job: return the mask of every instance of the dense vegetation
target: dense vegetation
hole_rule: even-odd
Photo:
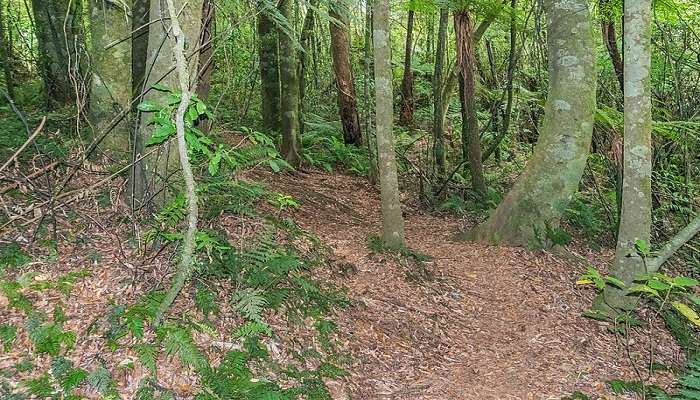
[[[293,218],[302,201],[276,189],[275,182],[318,173],[358,176],[375,186],[381,198],[381,231],[370,239],[371,250],[399,263],[423,265],[427,258],[407,246],[406,208],[461,220],[464,229],[453,240],[554,252],[571,264],[571,282],[595,287],[596,297],[581,324],[605,322],[612,341],[626,342],[627,357],[639,379],[608,381],[612,393],[636,393],[645,398],[699,398],[700,360],[698,353],[700,254],[697,247],[700,163],[700,7],[694,0],[377,0],[373,2],[352,0],[1,0],[0,205],[0,351],[0,398],[66,398],[331,399],[329,382],[346,377],[353,355],[340,350],[335,320],[354,304],[328,276],[335,250]],[[630,356],[629,330],[656,335],[659,324],[673,335],[688,364],[672,371],[679,379],[675,389],[647,383],[655,367],[653,350],[647,366]],[[106,284],[130,286],[101,305],[75,303],[89,298],[83,288]],[[89,346],[99,346],[90,365],[76,365],[72,359]],[[115,382],[127,371],[139,371],[134,391]],[[164,385],[161,362],[188,386]],[[125,269],[99,268],[104,259],[120,260]],[[594,265],[580,254],[596,253],[609,265]],[[430,270],[411,271],[414,280],[433,279]],[[588,398],[578,391],[570,398]]]

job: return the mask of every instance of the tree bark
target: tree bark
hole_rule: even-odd
[[[258,53],[260,66],[261,84],[261,111],[263,119],[263,127],[268,130],[273,131],[279,131],[281,126],[280,104],[281,98],[281,89],[278,42],[278,33],[274,23],[269,17],[270,11],[266,2],[258,1],[258,8],[257,24],[258,36]]]
[[[405,247],[404,226],[399,195],[397,167],[395,157],[393,130],[393,97],[390,42],[390,26],[389,19],[390,9],[389,0],[374,0],[373,14],[374,18],[373,37],[375,61],[374,65],[375,75],[376,107],[376,126],[381,199],[383,233],[381,238],[387,247],[396,249]]]
[[[611,59],[616,77],[620,86],[620,90],[624,93],[624,67],[622,57],[619,50],[617,42],[617,36],[615,22],[609,14],[611,13],[607,9],[609,0],[599,0],[599,8],[604,15],[601,21],[601,29],[602,37],[609,55]]]
[[[413,95],[413,79],[412,64],[413,42],[414,21],[415,13],[413,10],[408,10],[408,16],[407,29],[405,46],[404,65],[404,69],[401,88],[401,103],[399,121],[401,125],[409,127],[414,125],[414,115],[415,105]]]
[[[177,75],[172,68],[172,62],[175,58],[175,45],[173,36],[168,34],[171,30],[171,26],[167,8],[162,0],[151,0],[149,15],[151,20],[162,19],[159,23],[150,24],[145,76],[145,94],[143,99],[159,103],[164,96],[162,92],[149,89],[155,84],[159,83],[173,89],[179,88]],[[180,167],[177,152],[173,144],[162,146],[161,151],[143,160],[144,181],[145,187],[142,191],[145,197],[152,193],[155,204],[162,204],[175,194],[171,185],[167,181],[169,176]],[[199,43],[202,23],[202,0],[175,0],[175,6],[179,11],[179,22],[182,28],[186,43]],[[193,45],[189,50],[194,52],[189,55],[187,68],[190,73],[189,86],[195,88],[197,80],[197,67],[199,63],[198,52],[194,51],[198,45]],[[138,133],[145,144],[152,132],[152,128],[149,124],[151,115],[141,115]],[[136,200],[142,202],[145,198]]]
[[[443,79],[445,64],[445,59],[447,36],[447,27],[449,20],[449,9],[445,7],[440,10],[440,14],[435,62],[435,66],[433,78],[433,94],[434,100],[433,131],[434,140],[433,149],[433,155],[436,173],[439,178],[443,177],[445,173],[446,157],[445,153],[444,132],[445,110],[447,107],[443,93]]]
[[[6,90],[9,97],[14,100],[15,96],[12,67],[12,43],[6,30],[4,8],[5,10],[5,1],[0,1],[0,46]]]
[[[96,132],[104,132],[113,116],[131,108],[132,92],[132,69],[124,67],[132,65],[132,44],[130,40],[123,40],[131,35],[132,27],[131,14],[132,6],[131,2],[117,3],[106,2],[102,0],[90,0],[90,18],[92,53],[92,86],[90,98],[90,118],[92,125]],[[130,133],[129,118],[124,118],[101,143],[100,147],[111,157],[120,161],[128,160],[130,152]]]
[[[329,16],[338,21],[330,20],[331,50],[338,94],[337,101],[344,134],[344,140],[346,144],[361,145],[362,141],[361,127],[350,59],[350,42],[349,33],[348,4],[344,1],[329,2]]]
[[[305,124],[304,126],[306,103],[305,105],[306,90],[307,67],[310,53],[312,49],[311,46],[314,38],[315,12],[315,8],[318,7],[319,0],[311,0],[307,9],[300,38],[300,43],[301,49],[299,52],[299,75],[300,107],[300,135],[303,136],[305,129]]]
[[[485,241],[525,246],[532,244],[536,238],[546,242],[547,238],[537,237],[537,232],[545,232],[547,227],[556,228],[573,195],[576,191],[585,167],[590,146],[596,106],[596,63],[590,12],[587,0],[545,0],[544,4],[547,16],[548,50],[550,84],[545,110],[545,116],[539,139],[532,158],[512,189],[486,222],[474,232],[474,238]]]
[[[479,198],[483,199],[486,193],[486,186],[483,171],[480,137],[476,107],[476,93],[475,88],[473,26],[470,15],[468,11],[459,11],[454,13],[454,23],[456,35],[456,52],[461,80],[460,81],[460,95],[462,115],[462,141],[463,159],[469,160],[468,167],[471,177],[472,188]]]
[[[212,41],[215,31],[215,9],[213,0],[203,0],[202,19],[202,27],[200,37],[198,44],[200,46],[197,73],[197,83],[195,93],[202,100],[206,102],[212,83],[212,77],[214,70],[214,46]],[[210,131],[212,121],[208,120],[198,122],[198,128],[205,134]]]
[[[622,206],[614,265],[611,272],[626,283],[632,283],[637,276],[647,272],[646,261],[636,252],[636,241],[643,241],[649,244],[651,239],[652,205],[651,179],[652,175],[652,142],[651,138],[652,120],[651,85],[651,28],[652,6],[651,0],[625,1],[624,10],[625,37],[624,82],[624,140]],[[626,295],[625,291],[611,287],[605,289],[605,303],[612,308],[629,308],[635,306],[634,298]]]
[[[281,154],[290,165],[297,167],[301,164],[301,148],[299,140],[299,84],[297,66],[296,48],[294,44],[295,39],[289,35],[293,32],[286,32],[279,29],[278,33],[280,49],[279,53],[280,75],[282,84],[281,89],[281,129],[282,137]],[[278,4],[280,13],[289,21],[289,26],[293,26],[292,20],[294,0],[280,0]]]
[[[46,99],[49,107],[58,107],[75,104],[79,97],[84,95],[84,69],[82,65],[85,61],[83,51],[84,47],[82,21],[83,3],[79,0],[32,0],[33,11],[39,56],[39,68],[44,82]]]

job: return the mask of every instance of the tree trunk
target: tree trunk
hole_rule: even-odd
[[[591,140],[596,104],[596,60],[591,24],[591,17],[587,0],[544,0],[547,16],[548,48],[550,85],[545,110],[545,116],[539,139],[532,158],[514,186],[503,201],[486,222],[475,231],[475,238],[489,242],[528,245],[547,238],[537,237],[538,233],[546,232],[546,227],[556,228],[573,195],[576,191],[585,167]]]
[[[150,25],[148,43],[145,77],[145,92],[144,99],[158,103],[163,101],[164,93],[150,89],[154,84],[159,83],[173,89],[179,89],[177,75],[173,70],[174,50],[173,36],[168,34],[171,28],[169,20],[167,7],[159,0],[151,0],[149,15],[152,20],[162,18],[162,23],[155,23]],[[174,195],[173,186],[168,184],[168,177],[179,168],[179,160],[175,145],[163,145],[161,151],[144,159],[143,166],[145,187],[143,191],[144,196],[151,195],[153,201],[157,204],[162,204]],[[175,0],[176,9],[182,10],[179,15],[179,22],[183,30],[186,43],[199,43],[202,21],[202,0],[195,1]],[[195,87],[197,80],[197,66],[199,65],[198,46],[194,45],[188,49],[188,71],[191,71],[190,87]],[[138,133],[145,144],[152,132],[152,128],[149,124],[152,115],[141,115]],[[136,201],[141,202],[148,199],[143,198]]]
[[[651,179],[652,171],[652,151],[651,130],[652,126],[651,81],[651,28],[652,4],[651,0],[625,1],[624,10],[625,26],[624,73],[625,79],[624,102],[624,144],[622,206],[615,259],[612,273],[626,283],[631,283],[637,276],[646,273],[646,262],[637,252],[635,245],[637,241],[643,241],[649,244],[651,239],[652,205]],[[615,308],[628,308],[634,305],[634,299],[625,295],[624,291],[609,287],[605,293],[605,299],[608,306]]]
[[[434,111],[433,120],[433,133],[434,139],[433,150],[433,154],[436,173],[439,178],[443,177],[445,173],[446,157],[445,153],[444,132],[445,110],[448,106],[443,95],[443,81],[447,36],[447,27],[449,20],[449,9],[445,7],[440,10],[439,26],[433,80]]]
[[[338,94],[338,106],[344,134],[344,140],[346,144],[361,145],[362,139],[361,129],[350,58],[350,42],[349,33],[348,4],[344,1],[329,2],[329,16],[338,21],[330,21],[331,45],[331,50]]]
[[[479,198],[483,199],[486,193],[486,186],[483,171],[480,138],[476,107],[476,98],[474,69],[474,56],[473,25],[468,11],[459,11],[454,14],[454,22],[456,37],[456,53],[461,77],[460,84],[460,95],[462,115],[462,138],[463,158],[468,161],[468,167],[471,177],[472,188]]]
[[[132,73],[131,68],[124,68],[132,64],[132,44],[130,40],[123,40],[130,36],[132,30],[131,11],[133,5],[129,3],[113,3],[100,0],[90,0],[90,18],[92,53],[92,88],[90,98],[90,119],[97,135],[103,132],[117,114],[130,110],[132,97]],[[130,152],[130,133],[129,118],[124,118],[105,138],[99,146],[111,157],[120,161],[128,160]]]
[[[376,143],[376,136],[372,134],[372,99],[370,95],[370,85],[372,81],[372,28],[373,24],[372,7],[372,1],[367,1],[365,5],[364,50],[363,48],[364,64],[364,83],[363,87],[364,97],[365,130],[366,145],[368,150],[369,166],[368,179],[371,184],[375,184],[379,181],[378,173],[379,175],[376,152],[377,148]]]
[[[147,64],[149,30],[148,25],[150,13],[150,0],[133,0],[131,34],[131,64],[132,94],[133,102],[131,123],[132,141],[131,158],[132,166],[130,170],[128,188],[126,192],[127,201],[133,212],[145,197],[146,185],[145,163],[137,161],[144,152],[144,141],[139,129],[140,115],[136,107],[140,102],[145,90],[145,83]]]
[[[615,74],[620,85],[620,89],[624,94],[624,69],[622,57],[618,48],[616,28],[614,20],[610,15],[611,13],[608,7],[608,0],[600,0],[599,3],[600,12],[604,14],[601,20],[601,28],[602,38],[612,62]]]
[[[198,43],[200,47],[199,54],[199,59],[197,71],[197,76],[196,95],[202,100],[206,102],[208,97],[212,82],[212,76],[214,69],[214,46],[212,42],[215,31],[215,9],[213,0],[203,0],[202,19],[202,27],[199,41]],[[205,134],[210,131],[212,121],[209,120],[199,121],[198,128]]]
[[[34,19],[39,55],[39,67],[44,83],[47,102],[50,107],[58,107],[74,104],[85,93],[82,63],[85,61],[83,52],[84,46],[83,37],[82,16],[83,6],[81,0],[32,0]]]
[[[319,0],[311,0],[307,9],[303,25],[300,39],[299,64],[300,118],[300,135],[303,136],[305,128],[304,122],[305,118],[305,105],[306,89],[307,67],[313,39],[315,20],[315,8],[318,7]]]
[[[401,104],[399,120],[401,125],[410,127],[414,125],[414,115],[415,105],[413,95],[413,81],[412,64],[413,42],[414,21],[415,13],[413,10],[409,10],[408,15],[407,30],[405,46],[404,66],[404,70],[401,89]]]
[[[381,198],[383,233],[382,238],[386,246],[397,249],[405,246],[404,226],[399,195],[397,167],[395,157],[393,130],[393,97],[390,40],[390,26],[389,19],[390,9],[389,0],[375,0],[373,11],[374,19],[373,38],[375,58],[376,123],[378,158]]]
[[[282,84],[281,89],[281,129],[282,137],[281,154],[290,165],[297,167],[301,164],[301,148],[299,140],[299,83],[297,69],[295,38],[289,36],[294,33],[278,30],[279,43],[280,47],[279,52],[280,76]],[[278,4],[280,12],[289,22],[289,26],[293,26],[293,10],[294,0],[280,0]]]
[[[279,56],[278,41],[278,33],[273,21],[269,16],[271,10],[267,10],[268,4],[259,0],[258,5],[257,27],[258,33],[258,51],[260,67],[261,83],[261,111],[263,119],[263,127],[268,130],[273,131],[279,131],[281,126],[280,105],[281,94]]]
[[[5,1],[0,1],[0,48],[3,66],[6,90],[9,97],[14,100],[15,98],[13,76],[11,60],[13,59],[12,54],[12,43],[9,39],[5,26],[5,17],[4,10]]]

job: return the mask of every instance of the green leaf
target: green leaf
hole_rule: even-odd
[[[2,347],[4,352],[9,352],[11,349],[16,337],[17,328],[13,325],[2,323],[4,324],[0,324],[0,342],[2,343]]]
[[[281,169],[277,163],[277,161],[275,160],[270,160],[269,159],[268,164],[272,170],[276,173],[280,172],[281,170]]]
[[[632,293],[647,293],[657,297],[660,297],[658,291],[644,284],[635,284],[629,288],[629,292]]]
[[[167,86],[165,85],[160,83],[156,83],[151,86],[153,89],[164,92],[169,92],[172,90]]]
[[[605,277],[606,282],[618,288],[623,289],[626,287],[626,284],[621,280],[615,277],[611,276],[606,276],[608,277]]]
[[[696,326],[700,326],[700,316],[691,308],[687,305],[678,301],[675,301],[671,303],[676,310],[687,319]]]
[[[215,176],[218,173],[220,165],[222,158],[222,154],[220,150],[217,150],[217,151],[214,155],[210,160],[208,168],[208,170],[211,176]]]
[[[692,287],[697,286],[699,282],[695,279],[683,276],[678,276],[673,279],[673,283],[677,286],[684,287]]]
[[[176,133],[176,129],[175,125],[171,123],[166,124],[162,125],[155,129],[146,144],[146,146],[149,146],[161,144],[171,137],[172,135]]]

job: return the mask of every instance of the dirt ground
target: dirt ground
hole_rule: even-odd
[[[394,256],[372,253],[367,239],[380,231],[379,198],[377,190],[367,184],[366,179],[314,171],[310,173],[265,175],[256,177],[268,181],[268,188],[293,195],[302,206],[291,215],[303,228],[316,234],[333,250],[330,266],[317,272],[321,277],[346,290],[353,306],[337,314],[341,349],[351,354],[350,376],[328,383],[335,399],[371,400],[558,399],[579,390],[596,398],[621,398],[610,393],[605,381],[612,379],[638,380],[640,375],[631,367],[630,359],[641,366],[648,364],[650,350],[655,354],[654,361],[673,366],[682,365],[683,355],[661,327],[633,333],[625,340],[607,332],[607,325],[580,316],[591,305],[593,290],[575,285],[576,278],[586,266],[542,252],[453,241],[449,238],[471,223],[458,217],[432,215],[416,207],[405,207],[407,242],[412,249],[433,257],[419,269],[418,263],[400,264]],[[80,223],[64,219],[59,231],[60,252],[52,263],[34,262],[31,266],[42,279],[52,279],[68,271],[85,268],[92,274],[77,283],[69,299],[51,291],[30,294],[33,305],[49,314],[57,301],[64,303],[67,329],[78,333],[76,347],[69,357],[76,365],[87,369],[101,363],[111,369],[121,394],[130,398],[147,372],[135,362],[134,370],[119,367],[137,358],[125,347],[106,353],[103,336],[88,329],[98,316],[104,316],[114,303],[128,304],[146,291],[167,284],[173,260],[161,257],[137,258],[138,250],[127,247],[123,215],[118,207],[102,207],[97,199],[85,198],[68,210],[78,216]],[[191,398],[196,391],[196,377],[171,359],[158,359],[158,383],[175,391],[180,399]],[[7,368],[27,356],[32,343],[21,331],[13,352],[0,354],[0,369]],[[611,252],[572,247],[571,251],[600,267],[609,261]],[[0,321],[22,326],[24,315],[8,308],[0,296]],[[171,313],[183,313],[192,308],[191,290],[184,290]],[[235,326],[231,310],[222,309],[219,344],[226,342],[226,326]],[[673,380],[669,372],[652,375],[650,381],[668,389]],[[231,228],[243,231],[257,228],[238,219]],[[33,360],[38,367],[49,368],[50,358],[41,355]],[[18,232],[3,235],[3,239],[27,240]],[[209,355],[214,358],[223,353],[212,341]],[[119,203],[119,188],[111,191],[112,203]],[[295,335],[280,328],[280,335]],[[651,348],[650,335],[656,337]]]
[[[391,257],[370,253],[367,237],[380,233],[379,195],[364,179],[319,173],[300,175],[270,184],[296,197],[303,206],[293,216],[303,227],[317,234],[334,249],[335,264],[352,266],[353,273],[335,280],[345,287],[356,306],[340,318],[341,331],[347,336],[347,345],[356,358],[351,377],[338,385],[355,399],[557,399],[578,391],[602,398],[621,398],[610,393],[605,382],[611,379],[639,379],[628,361],[633,358],[640,366],[648,362],[650,345],[646,334],[631,333],[628,356],[624,343],[607,331],[607,324],[582,317],[581,313],[591,307],[592,290],[575,285],[576,277],[586,269],[583,264],[565,260],[543,252],[536,253],[520,249],[452,241],[451,237],[461,230],[469,228],[469,223],[453,218],[432,216],[418,210],[404,210],[408,247],[434,257],[427,267],[434,276],[432,280],[407,280],[407,266],[400,265]],[[676,365],[683,358],[672,339],[658,326],[654,345],[655,361]],[[572,247],[571,251],[597,265],[604,265],[610,258],[610,250],[597,253]],[[663,387],[671,382],[667,373],[651,377],[651,381]]]

